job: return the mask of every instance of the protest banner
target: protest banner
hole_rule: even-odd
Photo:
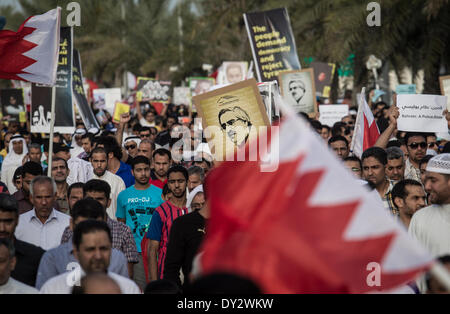
[[[128,104],[117,102],[115,106],[114,114],[113,117],[113,121],[118,123],[120,122],[120,118],[122,114],[125,114],[130,112],[130,107]]]
[[[440,85],[441,93],[443,96],[447,96],[447,108],[450,112],[450,75],[448,76],[442,76],[439,78],[440,82]]]
[[[7,121],[12,121],[25,122],[20,120],[20,116],[26,112],[24,98],[25,98],[23,89],[19,88],[20,89],[6,89],[0,90],[0,102],[2,109],[2,113],[3,117],[9,117]]]
[[[326,125],[330,127],[333,127],[335,123],[341,121],[343,117],[349,115],[349,106],[347,105],[320,105],[319,108],[320,116],[319,121],[320,121],[322,125]]]
[[[191,104],[191,100],[190,89],[189,87],[175,87],[173,93],[173,103],[176,105],[189,105]]]
[[[312,62],[309,66],[314,70],[315,78],[316,95],[325,98],[329,98],[330,96],[331,87],[335,71],[336,65],[332,63]]]
[[[221,161],[241,147],[257,136],[257,133],[261,127],[269,127],[270,123],[267,113],[259,92],[255,78],[193,97],[193,101],[202,120],[203,128],[208,128],[211,136],[208,142],[212,153],[217,161]]]
[[[431,95],[399,95],[397,98],[397,105],[399,109],[400,115],[397,122],[398,128],[399,131],[418,132],[431,132],[435,133],[444,132],[448,132],[447,120],[445,118],[443,114],[447,103],[447,96]]]
[[[73,55],[73,31],[71,27],[61,27],[60,48],[56,82],[56,99],[54,132],[58,132],[64,134],[73,134],[75,130],[75,116],[72,95],[72,77]],[[31,132],[36,133],[50,133],[52,94],[52,88],[44,85],[36,84],[32,84],[31,124]]]
[[[301,66],[298,58],[296,45],[292,30],[288,13],[285,8],[281,8],[263,12],[248,13],[244,14],[244,19],[246,26],[254,60],[256,65],[257,75],[259,82],[271,81],[278,78],[278,74],[282,71],[293,70],[300,70]]]
[[[101,110],[99,109],[108,111],[110,115],[114,115],[115,103],[122,101],[121,88],[111,88],[109,89],[97,89],[93,90],[94,104],[94,109]]]
[[[73,89],[74,101],[76,105],[84,123],[87,130],[94,128],[100,129],[100,127],[88,102],[84,88],[81,61],[79,52],[76,50],[74,50],[73,61]]]
[[[285,102],[294,108],[295,112],[303,112],[313,117],[318,111],[316,98],[316,94],[314,77],[314,73],[313,69],[309,68],[310,69],[280,72],[279,78],[281,94]]]
[[[248,70],[248,62],[224,62],[219,69],[217,80],[218,85],[227,85],[237,83],[242,81],[246,79],[247,74]]]
[[[136,97],[137,101],[144,101],[153,102],[166,103],[169,101],[171,86],[172,83],[169,81],[159,81],[152,78],[139,77],[137,81],[137,92]]]

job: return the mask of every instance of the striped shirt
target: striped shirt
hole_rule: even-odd
[[[167,246],[169,238],[169,234],[174,220],[179,217],[183,215],[188,213],[188,209],[186,207],[182,208],[178,208],[169,201],[167,201],[157,208],[154,213],[147,234],[147,238],[159,242],[158,257],[158,269],[157,271],[158,279],[162,279],[164,270],[164,263],[166,255],[167,250]]]

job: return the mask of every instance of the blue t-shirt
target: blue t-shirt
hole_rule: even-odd
[[[152,185],[147,190],[138,190],[133,186],[121,192],[118,196],[116,218],[125,219],[127,224],[131,229],[133,233],[138,251],[141,254],[141,242],[150,224],[154,210],[164,202],[161,196],[163,191],[159,188]]]
[[[120,161],[120,167],[116,174],[118,176],[122,178],[125,184],[126,188],[128,188],[135,184],[135,179],[131,171],[132,170],[131,166],[127,164]]]

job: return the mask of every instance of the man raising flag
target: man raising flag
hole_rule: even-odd
[[[6,30],[0,31],[0,78],[6,79],[26,81],[39,84],[54,85],[56,81],[56,72],[58,64],[59,45],[60,37],[60,24],[61,8],[58,7],[44,14],[30,17],[21,26],[17,32]]]

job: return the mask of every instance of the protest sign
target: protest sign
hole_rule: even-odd
[[[315,77],[315,81],[316,95],[320,97],[329,98],[330,96],[331,87],[335,71],[336,65],[332,63],[313,62],[309,65],[314,71]]]
[[[58,67],[57,70],[55,108],[55,118],[54,131],[64,134],[73,134],[75,131],[75,116],[72,95],[72,77],[73,55],[73,31],[71,27],[62,27],[60,35],[60,46]],[[31,124],[31,132],[36,133],[50,133],[52,93],[52,88],[44,85],[32,84]]]
[[[113,121],[118,123],[120,122],[120,118],[122,114],[125,114],[130,112],[130,107],[128,104],[117,102],[115,108],[113,117]]]
[[[19,121],[20,119],[20,115],[26,111],[25,109],[24,94],[24,90],[20,88],[21,89],[8,89],[0,90],[0,105],[1,103],[3,117],[9,116],[8,121]]]
[[[166,103],[169,101],[171,86],[171,81],[159,81],[152,78],[139,77],[137,81],[137,92],[136,97],[137,101],[142,101],[155,102]]]
[[[173,103],[176,105],[190,105],[191,103],[190,88],[188,87],[175,87],[173,93]]]
[[[84,123],[87,130],[94,128],[100,129],[100,127],[88,102],[86,96],[85,90],[84,90],[82,70],[80,56],[79,52],[76,50],[74,50],[73,61],[73,89],[74,101],[76,105]]]
[[[97,89],[93,90],[94,104],[94,108],[100,110],[100,109],[108,111],[110,115],[114,115],[115,103],[122,101],[121,88],[111,88],[109,89]]]
[[[212,153],[217,161],[225,160],[226,156],[232,154],[238,148],[243,146],[257,136],[257,133],[261,127],[269,127],[270,123],[262,100],[255,79],[251,79],[242,82],[193,97],[193,101],[203,122],[203,128],[208,127],[211,136],[208,141]]]
[[[264,104],[266,109],[266,112],[271,122],[279,118],[280,114],[279,109],[276,103],[275,99],[277,95],[279,95],[278,81],[273,81],[271,82],[258,83],[258,88]]]
[[[397,95],[406,94],[416,94],[416,85],[414,84],[399,84],[401,85],[397,85],[396,90],[397,91],[395,91]]]
[[[285,102],[293,107],[296,112],[303,112],[311,116],[315,115],[318,111],[317,106],[314,73],[313,69],[309,68],[304,70],[289,71],[281,72],[279,76],[280,87],[281,93]]]
[[[292,30],[288,13],[285,8],[281,8],[263,12],[248,13],[244,14],[244,18],[256,67],[259,82],[271,81],[278,78],[279,72],[289,70],[297,70],[301,69],[294,37]]]
[[[202,77],[192,77],[190,78],[189,79],[189,86],[191,94],[191,97],[197,96],[209,91],[215,84],[215,80],[214,78]]]
[[[397,98],[397,105],[399,109],[400,115],[397,121],[398,131],[419,132],[448,132],[447,121],[444,116],[443,113],[446,107],[447,100],[447,96],[429,95],[399,95]]]
[[[319,121],[320,121],[322,125],[326,125],[330,127],[333,127],[335,123],[341,121],[343,117],[349,115],[349,106],[347,105],[320,105],[319,108],[320,116]]]
[[[237,83],[242,81],[246,79],[247,74],[248,70],[248,62],[224,62],[220,68],[218,73],[217,80],[218,85],[227,85]]]
[[[450,112],[450,76],[443,76],[441,77],[440,78],[440,85],[441,93],[443,96],[447,96],[447,108]]]

